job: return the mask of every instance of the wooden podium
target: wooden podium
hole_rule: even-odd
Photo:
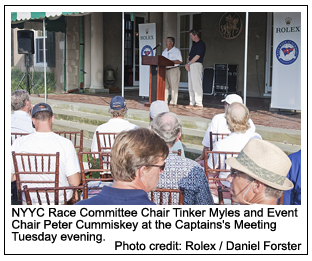
[[[165,88],[165,86],[166,66],[174,66],[174,62],[173,62],[165,57],[160,55],[156,56],[142,56],[142,65],[150,65],[150,76],[149,97],[149,103],[146,103],[145,106],[150,106],[150,105],[153,101],[160,100],[164,100]]]

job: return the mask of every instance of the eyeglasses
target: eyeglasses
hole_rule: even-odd
[[[166,164],[162,165],[144,165],[146,166],[150,166],[157,167],[161,170],[159,171],[164,171],[165,165]]]
[[[233,169],[231,169],[230,172],[231,177],[235,177],[233,176],[240,174],[244,174],[246,173]]]

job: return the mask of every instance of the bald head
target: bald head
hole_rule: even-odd
[[[154,119],[151,126],[153,131],[164,140],[169,148],[171,148],[174,144],[179,136],[179,134],[182,130],[182,126],[181,121],[177,116],[177,115],[171,112],[165,112],[157,115]]]
[[[233,102],[227,109],[226,112],[225,117],[227,121],[229,128],[231,132],[238,132],[245,133],[250,127],[249,122],[248,124],[249,118],[249,110],[242,104],[237,102]]]

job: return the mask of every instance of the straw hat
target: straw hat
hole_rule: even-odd
[[[291,166],[291,162],[287,155],[278,147],[266,141],[258,139],[251,139],[245,146],[236,158],[233,157],[226,160],[226,164],[235,169],[240,171],[261,182],[267,185],[280,190],[288,190],[293,188],[293,183],[286,177],[288,173]]]

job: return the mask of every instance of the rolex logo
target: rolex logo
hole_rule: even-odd
[[[149,30],[147,27],[145,30],[146,34],[148,34]]]
[[[293,19],[289,17],[288,16],[285,20],[287,26],[289,26],[292,20]]]

